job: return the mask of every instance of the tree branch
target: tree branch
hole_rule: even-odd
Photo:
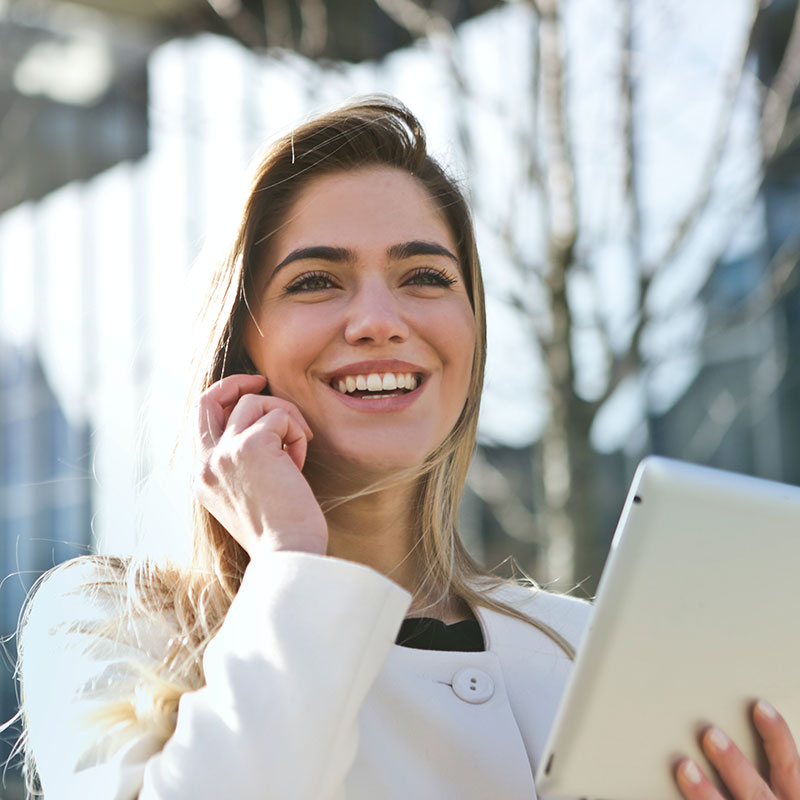
[[[402,27],[415,37],[424,37],[439,33],[453,35],[453,28],[447,19],[442,15],[434,11],[424,8],[413,0],[375,0],[376,4],[397,24]]]
[[[302,53],[312,58],[322,53],[326,45],[328,33],[328,23],[327,10],[324,0],[298,0],[302,24],[299,46]]]
[[[621,52],[619,68],[620,112],[622,133],[623,189],[628,215],[628,241],[631,258],[639,276],[639,296],[638,317],[629,345],[623,353],[617,355],[612,348],[610,332],[604,320],[598,318],[598,329],[609,365],[609,375],[604,393],[592,404],[595,411],[613,394],[624,379],[641,367],[640,341],[648,320],[645,302],[651,278],[643,266],[641,208],[637,177],[636,121],[635,117],[636,91],[632,65],[634,45],[632,0],[618,0],[617,4],[621,25]]]
[[[800,235],[796,235],[783,242],[765,267],[763,279],[736,305],[726,309],[724,314],[716,314],[714,321],[716,330],[711,334],[723,336],[731,326],[749,324],[767,314],[776,303],[787,296],[800,282]]]
[[[542,177],[543,173],[540,161],[538,148],[540,124],[539,103],[539,89],[541,77],[541,52],[539,36],[535,35],[532,41],[532,59],[531,94],[533,102],[531,121],[531,134],[529,143],[520,140],[521,150],[529,154],[529,161],[528,176],[531,183],[539,187],[541,194],[542,186]],[[540,14],[537,3],[533,0],[528,0],[533,8],[536,16],[537,33],[541,23]]]
[[[506,533],[513,538],[526,543],[538,542],[541,538],[538,532],[535,517],[522,503],[506,477],[501,471],[489,463],[478,447],[473,457],[467,479],[467,484],[476,495],[488,505],[497,521]]]
[[[575,367],[571,344],[572,315],[567,296],[567,275],[573,263],[578,231],[577,200],[575,190],[574,162],[568,132],[567,109],[559,0],[539,0],[542,126],[545,149],[545,185],[543,195],[547,225],[547,263],[546,285],[549,297],[551,331],[543,351],[545,367],[549,377],[551,414],[562,414],[573,391]]]
[[[642,261],[642,239],[641,212],[637,176],[637,155],[635,119],[636,89],[632,70],[633,37],[632,0],[618,0],[622,31],[620,67],[620,115],[622,123],[623,163],[623,189],[627,202],[629,217],[629,240],[635,265],[640,266]]]
[[[724,438],[736,421],[746,412],[751,412],[751,416],[763,411],[768,399],[778,388],[786,373],[788,362],[787,350],[783,346],[772,358],[762,361],[755,370],[754,378],[751,383],[755,389],[737,398],[727,389],[721,389],[712,402],[704,404],[707,411],[705,418],[696,429],[686,448],[686,457],[701,463],[707,463],[718,449]]]
[[[774,160],[781,156],[786,150],[800,138],[800,109],[789,110],[784,129],[772,157]]]
[[[651,265],[644,263],[642,251],[640,207],[636,193],[634,120],[633,116],[634,88],[630,72],[630,63],[623,63],[622,102],[625,136],[629,156],[626,174],[626,189],[629,194],[629,210],[631,214],[631,252],[639,267],[639,284],[638,291],[640,300],[635,326],[628,345],[624,352],[612,357],[607,386],[602,394],[593,404],[596,410],[611,397],[623,380],[641,368],[642,360],[640,351],[641,339],[649,321],[646,302],[654,277],[671,264],[697,224],[709,202],[718,168],[725,151],[732,117],[745,72],[746,60],[752,48],[760,6],[759,0],[755,0],[749,33],[735,66],[729,74],[708,157],[705,161],[698,191],[675,230],[675,234],[659,258]],[[629,52],[631,44],[632,26],[630,0],[620,0],[624,34]]]
[[[794,97],[800,83],[800,9],[796,9],[790,35],[779,67],[771,83],[766,89],[761,122],[761,133],[764,161],[768,162],[775,157],[787,126],[787,122]]]
[[[577,236],[577,201],[575,191],[574,161],[572,155],[568,132],[566,95],[562,46],[562,34],[558,0],[540,0],[540,53],[542,117],[546,154],[546,189],[551,257],[551,270],[569,267],[572,259],[572,253]]]
[[[267,43],[267,38],[263,27],[255,16],[243,6],[241,0],[207,0],[208,5],[225,25],[233,36],[242,44],[249,49],[256,50],[262,49]]]
[[[745,72],[746,61],[752,48],[761,7],[761,0],[753,0],[751,23],[748,36],[734,67],[730,72],[726,81],[726,89],[723,93],[721,108],[714,131],[708,157],[705,161],[703,171],[695,198],[689,205],[683,217],[676,227],[674,235],[660,256],[646,269],[652,274],[659,272],[673,260],[697,225],[702,216],[711,196],[714,184],[714,179],[724,154],[729,135],[732,117]]]

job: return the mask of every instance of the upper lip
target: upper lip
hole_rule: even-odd
[[[428,374],[424,368],[409,362],[393,359],[384,359],[382,360],[371,360],[356,362],[342,366],[325,375],[325,379],[329,382],[348,376],[365,375],[372,373],[379,373],[383,374],[390,373],[413,373],[424,377]]]

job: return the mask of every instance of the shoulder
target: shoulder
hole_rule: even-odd
[[[536,587],[517,586],[512,588],[514,597],[514,606],[530,617],[537,619],[557,629],[571,640],[579,639],[587,625],[593,609],[592,604],[587,600],[569,595],[552,592]]]
[[[89,556],[83,556],[63,563],[46,572],[35,584],[29,596],[23,627],[23,636],[30,636],[31,631],[56,635],[61,626],[80,622],[99,621],[112,615],[121,606],[123,595],[123,580],[124,565],[120,560]]]
[[[168,616],[146,619],[132,612],[128,601],[126,563],[119,559],[86,555],[61,564],[43,575],[31,592],[20,630],[20,649],[23,678],[32,678],[38,668],[49,668],[54,657],[65,663],[75,658],[105,659],[110,657],[133,656],[146,660],[155,659],[171,634]]]
[[[547,591],[536,586],[508,582],[487,590],[486,594],[493,600],[498,601],[528,618],[542,635],[546,635],[541,626],[554,632],[573,648],[578,648],[587,628],[592,614],[593,606],[588,600],[564,594]],[[509,623],[525,624],[520,621],[509,617]]]
[[[74,558],[61,563],[44,573],[35,584],[31,593],[32,598],[49,597],[59,597],[65,599],[82,594],[96,587],[101,588],[120,587],[124,580],[126,561],[120,558],[93,555]]]
[[[72,787],[76,774],[126,752],[125,747],[144,742],[151,750],[163,742],[162,727],[150,721],[156,716],[141,689],[149,687],[146,678],[158,679],[158,669],[174,633],[167,614],[142,615],[128,596],[128,570],[125,562],[101,557],[85,557],[64,563],[44,575],[32,592],[19,640],[19,673],[29,753],[33,755],[45,795],[78,796],[65,788]]]

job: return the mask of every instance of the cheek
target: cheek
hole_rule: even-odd
[[[472,377],[478,343],[477,340],[477,329],[475,321],[470,308],[468,321],[463,334],[462,345],[461,390],[462,388],[461,397],[462,401],[460,405],[461,410],[466,405],[469,396],[472,383]]]
[[[266,319],[263,314],[258,320],[258,327],[254,321],[249,322],[245,332],[245,341],[246,349],[251,360],[258,370],[269,379],[271,384],[281,380],[287,373],[287,369],[296,350],[288,344],[291,338],[289,330],[273,315]]]
[[[460,309],[458,315],[451,315],[446,324],[446,330],[447,352],[451,361],[468,376],[470,375],[476,347],[476,326],[470,307],[468,310]]]
[[[442,315],[437,325],[440,354],[450,375],[446,389],[461,408],[469,391],[476,346],[476,326],[470,307],[454,309],[454,313]]]
[[[329,323],[317,306],[299,306],[287,308],[277,304],[271,309],[265,309],[258,319],[258,330],[252,321],[246,332],[246,343],[251,359],[276,388],[285,387],[287,391],[295,389],[306,380],[309,369],[324,350],[330,339]]]

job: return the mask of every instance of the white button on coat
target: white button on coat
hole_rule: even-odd
[[[480,704],[489,700],[494,695],[494,683],[491,677],[484,671],[473,668],[467,668],[454,673],[452,684],[453,691],[460,699],[473,704]]]

